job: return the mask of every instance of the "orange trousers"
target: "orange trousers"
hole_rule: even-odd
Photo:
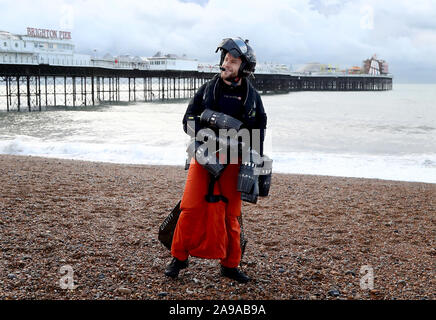
[[[228,203],[221,201],[214,203],[207,202],[205,197],[208,193],[210,179],[209,174],[196,160],[192,159],[190,165],[184,192],[181,203],[181,213],[174,234],[171,250],[171,254],[179,260],[185,260],[190,256],[212,259],[220,259],[221,265],[232,269],[239,265],[241,258],[240,237],[241,229],[237,218],[240,214],[242,202],[240,193],[236,189],[239,170],[239,164],[229,164],[215,183],[214,190],[214,195],[222,195],[228,199]]]

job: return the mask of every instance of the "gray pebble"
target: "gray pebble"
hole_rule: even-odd
[[[118,292],[122,294],[131,294],[132,290],[124,287],[121,287],[117,289]]]
[[[337,290],[330,290],[328,293],[328,295],[336,297],[340,296],[340,292]]]

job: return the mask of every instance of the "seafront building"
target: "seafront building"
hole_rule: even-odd
[[[9,64],[45,64],[54,65],[83,66],[90,65],[90,56],[82,54],[75,53],[75,46],[70,36],[68,37],[64,36],[66,32],[61,31],[49,30],[51,32],[33,32],[42,29],[27,28],[27,35],[16,35],[6,31],[0,31],[0,63]]]
[[[219,66],[215,63],[200,62],[196,59],[189,58],[183,55],[157,53],[151,57],[145,57],[126,55],[114,56],[107,54],[102,57],[95,55],[79,54],[75,52],[75,46],[70,32],[45,29],[38,29],[29,27],[25,35],[12,34],[6,31],[0,31],[0,64],[23,64],[64,66],[98,67],[112,69],[143,70],[154,70],[163,71],[167,70],[194,71],[209,73],[219,73]],[[271,63],[257,63],[255,74],[309,75],[356,74],[383,75],[388,73],[388,64],[383,60],[377,60],[375,55],[370,59],[364,60],[362,68],[352,67],[344,70],[330,64],[310,63],[300,66],[293,70],[285,64]]]
[[[43,29],[27,28],[27,34],[23,35],[13,34],[7,31],[0,31],[0,63],[5,64],[32,64],[39,65],[44,64],[56,66],[83,66],[119,69],[158,70],[162,71],[167,70],[195,71],[204,72],[219,72],[218,64],[205,63],[201,63],[196,59],[189,58],[184,55],[180,56],[173,54],[164,54],[158,51],[153,57],[145,57],[125,55],[115,56],[107,54],[102,57],[98,57],[95,55],[79,54],[75,52],[75,45],[72,40],[71,32]],[[257,73],[270,73],[289,74],[290,70],[285,64],[259,64],[257,68]]]

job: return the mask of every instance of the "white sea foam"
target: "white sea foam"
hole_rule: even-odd
[[[184,145],[178,148],[171,147],[147,146],[140,144],[119,144],[107,143],[103,144],[99,143],[74,142],[44,141],[41,139],[21,136],[11,140],[6,140],[0,141],[0,154],[27,155],[57,158],[116,163],[137,164],[151,164],[182,165],[186,154]]]
[[[264,151],[274,160],[273,168],[274,172],[373,178],[436,183],[436,109],[434,105],[436,94],[435,85],[396,85],[393,91],[383,92],[301,92],[282,95],[266,95],[262,97],[268,117],[268,126]],[[57,111],[0,113],[0,153],[76,159],[93,161],[138,164],[183,165],[186,157],[186,144],[189,139],[182,130],[182,120],[188,101],[170,103],[145,103],[76,109],[68,108]]]
[[[353,177],[436,183],[436,154],[396,155],[364,155],[306,152],[271,152],[270,155],[274,160],[273,168],[274,172],[287,173]],[[39,138],[20,136],[13,139],[0,141],[0,154],[29,155],[58,158],[105,162],[134,164],[171,165],[184,165],[186,145],[182,144],[177,146],[154,146],[139,144],[121,144],[107,143],[103,144],[80,142],[73,142],[45,141]]]
[[[305,174],[310,174],[365,178],[372,178],[392,180],[436,183],[436,154],[396,155],[367,155],[312,153],[297,152],[299,153],[273,153],[274,164],[273,167],[275,172]]]

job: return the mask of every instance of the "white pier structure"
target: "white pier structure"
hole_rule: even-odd
[[[195,71],[207,73],[215,73],[219,72],[219,68],[218,64],[208,63],[201,63],[196,59],[189,58],[184,55],[180,56],[173,54],[164,54],[157,52],[153,57],[145,57],[126,55],[114,56],[107,54],[102,57],[98,57],[95,55],[81,54],[75,53],[75,46],[70,32],[45,29],[27,28],[27,33],[24,35],[13,34],[6,31],[0,31],[0,64],[27,65],[40,65],[65,66],[96,67],[112,69],[139,70],[149,70],[164,71],[168,70],[181,71]],[[263,63],[258,63],[255,73],[260,74],[290,74],[291,72],[288,66],[283,64]]]

